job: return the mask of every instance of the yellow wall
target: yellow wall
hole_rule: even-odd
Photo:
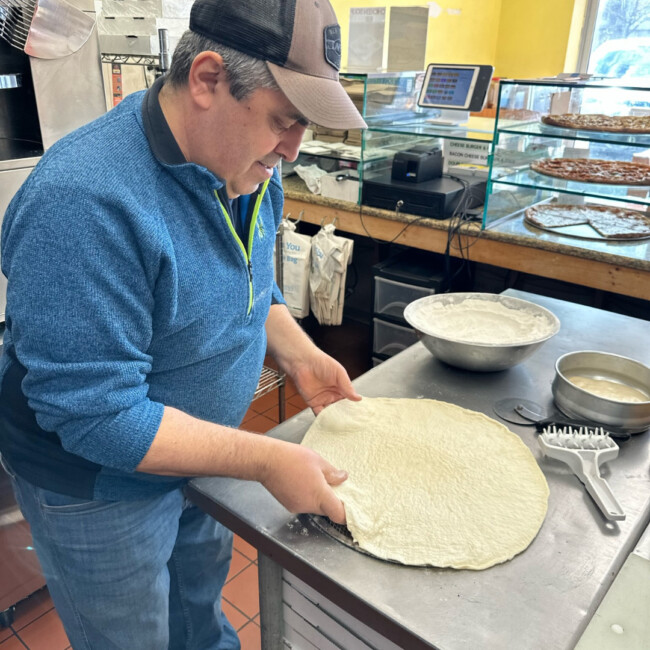
[[[442,13],[436,18],[429,18],[426,62],[493,64],[495,57],[501,0],[438,0],[437,4],[442,8]],[[371,0],[330,0],[341,26],[343,51],[342,66],[347,66],[347,50],[349,30],[349,10],[354,7],[427,6],[427,3],[410,0],[375,1]],[[460,9],[460,14],[447,14],[447,9]],[[387,10],[387,22],[390,15]]]
[[[443,12],[436,18],[429,18],[426,62],[478,63],[494,65],[496,76],[522,78],[556,75],[561,72],[574,70],[585,4],[585,0],[436,0]],[[379,1],[375,0],[331,0],[341,26],[343,50],[343,65],[347,65],[347,48],[349,28],[349,11],[351,7],[394,6],[426,6],[426,2],[417,2],[406,0]],[[452,10],[460,10],[459,14]]]
[[[565,70],[565,63],[574,10],[575,0],[502,0],[501,17],[497,42],[495,67],[497,76],[517,78],[525,78],[555,75]]]

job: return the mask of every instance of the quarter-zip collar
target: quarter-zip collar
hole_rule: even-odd
[[[142,115],[145,133],[155,157],[161,162],[168,165],[179,165],[187,162],[166,120],[159,101],[159,94],[164,84],[164,77],[159,77],[146,92],[142,104]]]

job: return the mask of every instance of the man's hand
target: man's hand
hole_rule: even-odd
[[[340,484],[347,479],[347,472],[335,468],[314,451],[302,446],[277,440],[278,445],[274,446],[260,481],[264,486],[285,508],[294,513],[310,513],[324,515],[336,523],[345,524],[346,520],[343,503],[336,497],[332,487]]]
[[[349,399],[355,401],[361,400],[361,396],[354,389],[346,371],[340,363],[320,350],[314,348],[310,356],[294,365],[292,377],[300,394],[316,415],[325,407],[341,399]]]
[[[329,404],[345,398],[356,401],[361,399],[352,386],[351,382],[343,366],[316,346],[295,321],[285,305],[277,304],[271,306],[266,325],[268,349],[279,365],[294,381],[298,390],[303,398],[316,414]]]

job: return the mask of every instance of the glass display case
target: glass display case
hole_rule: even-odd
[[[472,116],[463,124],[441,124],[435,122],[440,113],[439,109],[424,109],[418,106],[417,101],[425,75],[423,71],[405,72],[341,73],[340,78],[368,125],[368,129],[361,131],[335,131],[314,126],[312,139],[303,141],[298,159],[293,166],[283,165],[283,170],[290,173],[296,164],[305,165],[315,164],[342,182],[353,180],[358,182],[358,202],[362,202],[364,180],[382,177],[390,177],[395,155],[414,148],[424,150],[439,149],[442,155],[443,174],[462,174],[486,184],[488,172],[488,156],[494,131],[494,119]],[[390,196],[379,207],[394,210],[400,198],[394,193],[396,198]],[[420,190],[422,183],[407,180],[407,189]],[[455,181],[462,190],[463,183]]]
[[[425,76],[425,72],[369,73],[365,82],[364,116],[369,128],[362,133],[361,183],[360,194],[363,205],[439,219],[450,217],[458,206],[471,207],[483,204],[488,173],[488,159],[494,131],[494,119],[458,112],[459,124],[440,119],[441,109],[419,107],[418,99]],[[438,165],[431,162],[432,157],[438,158]]]
[[[626,234],[624,223],[619,218],[625,213],[628,219],[642,223],[646,217],[649,204],[650,176],[650,89],[612,85],[614,80],[581,82],[501,80],[494,141],[483,221],[484,227],[490,228],[514,219],[523,220],[530,236],[547,232],[574,238],[610,241],[636,239],[634,229]],[[572,114],[573,125],[557,126],[558,116]],[[617,226],[601,227],[604,215],[617,222]],[[638,122],[632,125],[622,116],[633,116]],[[596,114],[599,118],[587,117]]]

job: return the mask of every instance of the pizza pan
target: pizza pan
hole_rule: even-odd
[[[633,359],[614,354],[595,351],[581,351],[564,354],[556,362],[556,372],[552,387],[552,392],[556,406],[568,417],[590,420],[615,431],[631,433],[640,433],[650,427],[650,368]],[[575,385],[568,379],[575,376],[598,380],[603,380],[634,389],[647,399],[638,402],[624,401],[599,396]]]
[[[633,242],[650,239],[650,234],[631,237],[611,237],[602,235],[595,230],[590,224],[569,225],[565,226],[547,227],[532,223],[528,218],[524,216],[524,222],[528,227],[566,237],[596,241],[619,243]]]

